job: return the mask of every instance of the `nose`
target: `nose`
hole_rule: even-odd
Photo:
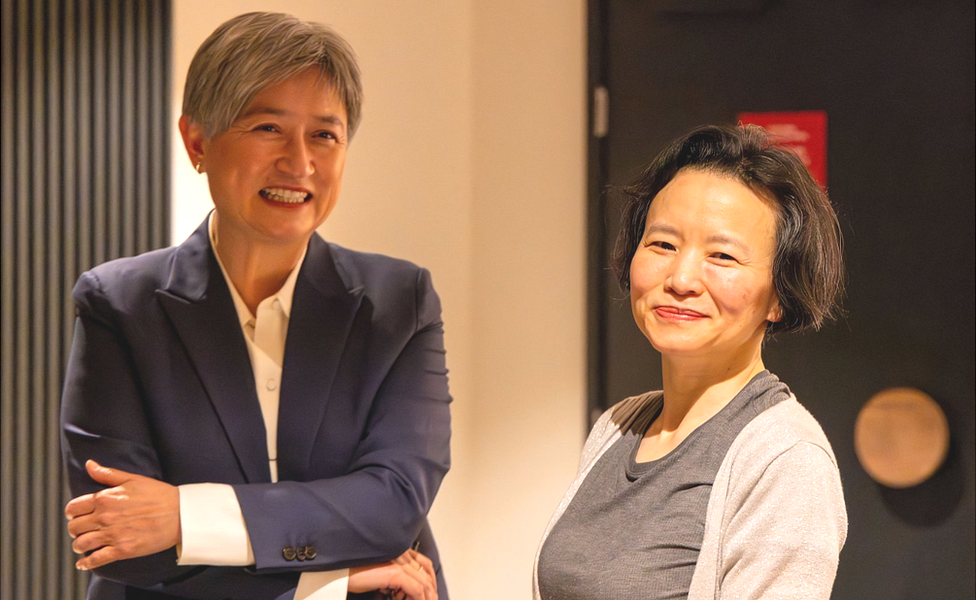
[[[276,162],[277,169],[282,172],[296,178],[301,178],[315,173],[315,167],[313,158],[306,141],[301,136],[295,136],[287,142],[281,155]]]
[[[665,282],[665,287],[674,294],[681,296],[698,295],[703,292],[703,285],[701,277],[702,262],[692,254],[685,254],[679,253],[672,261]]]

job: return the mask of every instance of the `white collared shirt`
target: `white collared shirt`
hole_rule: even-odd
[[[259,303],[256,315],[252,315],[227,273],[217,249],[216,233],[211,215],[208,224],[210,243],[231,294],[246,343],[255,380],[255,386],[265,426],[267,448],[272,482],[277,482],[277,423],[283,362],[288,325],[297,277],[305,258],[304,251],[279,291]],[[179,486],[182,539],[177,563],[183,565],[246,566],[254,564],[255,560],[240,505],[232,486],[226,484],[204,483]],[[341,600],[346,597],[348,569],[325,572],[305,572],[300,577],[295,600]]]

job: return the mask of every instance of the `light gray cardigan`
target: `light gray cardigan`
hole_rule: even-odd
[[[704,538],[690,587],[689,600],[734,599],[756,598],[794,600],[829,598],[847,531],[847,517],[836,459],[822,430],[812,415],[791,396],[756,416],[735,438],[716,475],[706,512]],[[578,473],[548,524],[540,548],[597,460],[660,394],[651,393],[626,399],[605,412],[595,424],[585,444]],[[540,600],[537,550],[533,580],[533,599]]]

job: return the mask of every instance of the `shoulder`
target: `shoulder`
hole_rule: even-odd
[[[441,303],[432,283],[429,271],[409,261],[380,254],[352,250],[324,240],[317,236],[313,236],[309,251],[311,259],[323,265],[326,254],[346,288],[351,292],[362,296],[372,309],[374,320],[392,320],[397,323],[406,318],[416,329],[441,325]]]
[[[621,431],[633,429],[643,431],[647,428],[660,407],[663,397],[663,391],[651,391],[635,396],[629,397],[617,403],[606,412],[608,422],[616,429]]]
[[[754,418],[736,437],[725,458],[716,477],[716,486],[726,489],[722,496],[728,504],[725,508],[735,511],[751,498],[774,495],[779,491],[791,497],[803,489],[809,490],[810,499],[822,496],[827,504],[839,503],[838,511],[843,511],[840,475],[835,455],[819,423],[795,398],[791,397],[767,409]]]
[[[614,441],[625,431],[632,429],[646,429],[660,404],[663,395],[661,391],[651,391],[640,395],[629,397],[617,403],[605,411],[599,418],[591,429],[583,450],[581,461],[581,467],[596,461],[609,446]]]
[[[846,539],[847,517],[839,471],[832,451],[824,433],[812,415],[791,396],[760,413],[735,438],[716,476],[706,512],[705,532],[689,598],[713,598],[720,589],[722,597],[784,597],[825,598],[829,596],[840,552]]]
[[[103,263],[81,274],[73,289],[73,295],[80,311],[108,304],[126,312],[130,308],[137,308],[153,296],[154,292],[165,284],[172,270],[172,261],[177,249],[172,247],[147,252],[133,257],[120,258]]]
[[[429,280],[429,273],[426,269],[406,260],[381,254],[352,250],[331,242],[326,242],[316,235],[313,239],[313,249],[317,246],[326,248],[333,260],[340,275],[350,289],[361,288],[367,290],[396,288],[413,289],[417,287],[419,281]]]
[[[842,545],[846,532],[846,512],[839,469],[833,452],[822,429],[815,418],[792,397],[766,409],[745,426],[733,442],[716,476],[708,511],[728,526],[733,516],[743,524],[750,519],[769,520],[773,513],[787,521],[805,518],[806,513],[819,515],[820,524]]]
[[[603,412],[591,428],[590,437],[604,437],[634,427],[639,426],[640,422],[653,415],[663,396],[662,391],[651,391],[640,395],[632,396],[618,402]]]
[[[820,425],[812,415],[792,396],[778,403],[756,416],[738,435],[730,451],[753,461],[761,458],[763,463],[773,461],[782,454],[801,447],[817,448],[836,468],[836,459],[829,442]]]

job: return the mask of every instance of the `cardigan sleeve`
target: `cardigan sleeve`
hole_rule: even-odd
[[[829,599],[837,569],[839,554],[846,538],[847,518],[838,470],[833,458],[822,446],[806,441],[799,441],[773,459],[750,486],[749,491],[730,489],[730,495],[741,499],[728,507],[733,510],[726,513],[722,556],[716,597],[735,599],[783,599],[798,600]]]

